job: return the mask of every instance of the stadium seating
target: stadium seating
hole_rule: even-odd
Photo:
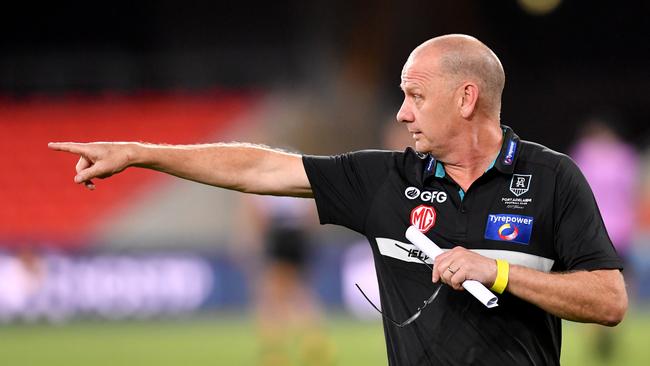
[[[108,215],[119,214],[120,208],[127,205],[162,179],[162,175],[144,171],[135,171],[115,177],[106,185],[99,181],[97,191],[89,192],[72,182],[76,157],[69,154],[55,153],[46,148],[49,141],[91,141],[122,140],[167,143],[192,143],[212,141],[254,101],[256,97],[243,93],[225,93],[216,91],[202,94],[157,94],[48,97],[33,97],[27,100],[0,99],[0,165],[2,169],[0,176],[0,246],[35,246],[73,247],[82,245],[92,239],[93,227]]]

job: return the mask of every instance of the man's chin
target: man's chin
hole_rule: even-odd
[[[430,148],[424,144],[420,143],[416,141],[414,148],[416,152],[426,154],[430,153]]]

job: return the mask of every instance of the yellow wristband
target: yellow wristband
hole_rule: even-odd
[[[506,260],[497,259],[497,275],[494,283],[491,288],[491,290],[499,294],[503,293],[507,286],[509,275],[509,264]]]

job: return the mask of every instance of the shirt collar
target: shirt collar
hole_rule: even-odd
[[[513,174],[515,165],[521,149],[520,146],[520,139],[511,128],[505,125],[500,125],[504,132],[504,136],[502,146],[500,152],[487,170],[488,171],[493,168],[502,173],[507,174]],[[443,178],[446,176],[443,164],[430,154],[428,156],[423,160],[425,163],[422,172],[422,183],[427,184],[430,179],[437,178]]]
[[[513,174],[517,159],[521,150],[521,142],[519,136],[515,134],[511,128],[505,125],[500,125],[504,131],[504,137],[502,146],[499,154],[496,159],[494,166],[497,170],[505,174]]]

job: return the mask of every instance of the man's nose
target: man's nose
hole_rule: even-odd
[[[407,102],[407,100],[404,100],[396,116],[397,121],[406,123],[415,121],[414,120],[414,116]]]

